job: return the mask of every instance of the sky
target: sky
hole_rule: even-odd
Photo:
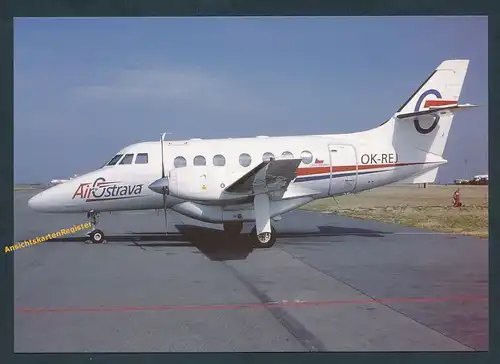
[[[98,168],[123,147],[140,141],[159,140],[162,132],[171,132],[170,139],[213,138],[345,133],[361,131],[375,127],[392,116],[428,75],[445,59],[470,59],[470,64],[459,101],[482,106],[455,116],[444,155],[449,162],[440,168],[437,182],[444,183],[488,172],[488,50],[487,17],[258,17],[214,18],[16,18],[14,24],[14,183],[46,183],[53,178],[68,178],[74,174],[82,174]]]

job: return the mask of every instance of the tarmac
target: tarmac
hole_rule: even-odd
[[[281,221],[273,223],[279,235],[276,244],[272,249],[254,249],[239,241],[226,241],[219,225],[206,224],[169,212],[167,235],[162,211],[101,214],[99,227],[107,235],[107,244],[88,244],[83,240],[85,231],[14,251],[15,273],[15,352],[163,352],[382,351],[488,351],[488,240],[470,237],[436,233],[394,225],[299,210],[286,214]],[[55,232],[87,221],[83,214],[43,214],[30,211],[27,200],[38,191],[15,191],[15,240],[20,241]],[[243,233],[252,229],[249,223]]]

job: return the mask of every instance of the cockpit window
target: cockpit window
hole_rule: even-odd
[[[124,164],[131,164],[131,163],[133,159],[134,154],[126,154],[124,158],[121,160],[119,164],[121,165]]]
[[[106,165],[108,166],[115,165],[118,161],[123,155],[124,154],[118,154],[114,156]]]
[[[148,162],[148,154],[146,153],[138,153],[135,162],[135,164],[147,164]]]

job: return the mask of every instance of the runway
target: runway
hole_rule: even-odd
[[[200,223],[174,213],[169,213],[169,234],[165,235],[164,216],[155,212],[101,214],[99,227],[108,235],[108,244],[94,245],[84,243],[84,232],[17,250],[15,256],[15,352],[141,352],[308,351],[468,351],[488,349],[488,241],[475,238],[436,233],[386,224],[302,211],[291,212],[274,225],[279,235],[274,248],[254,250],[231,241],[223,242],[220,226]],[[29,211],[27,201],[36,191],[15,191],[15,241],[21,241],[87,222],[84,215],[42,214]]]

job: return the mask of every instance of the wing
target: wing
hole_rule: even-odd
[[[286,191],[289,185],[296,177],[296,171],[302,160],[300,159],[280,159],[276,160],[265,161],[261,163],[231,184],[223,190],[227,193],[253,195],[263,193],[274,192],[274,198],[281,198]]]
[[[471,108],[473,107],[477,107],[477,105],[469,104],[455,104],[450,106],[441,106],[431,107],[425,110],[408,113],[396,114],[396,119],[410,119],[417,118],[421,116],[440,116],[452,114],[456,113],[458,111]]]

